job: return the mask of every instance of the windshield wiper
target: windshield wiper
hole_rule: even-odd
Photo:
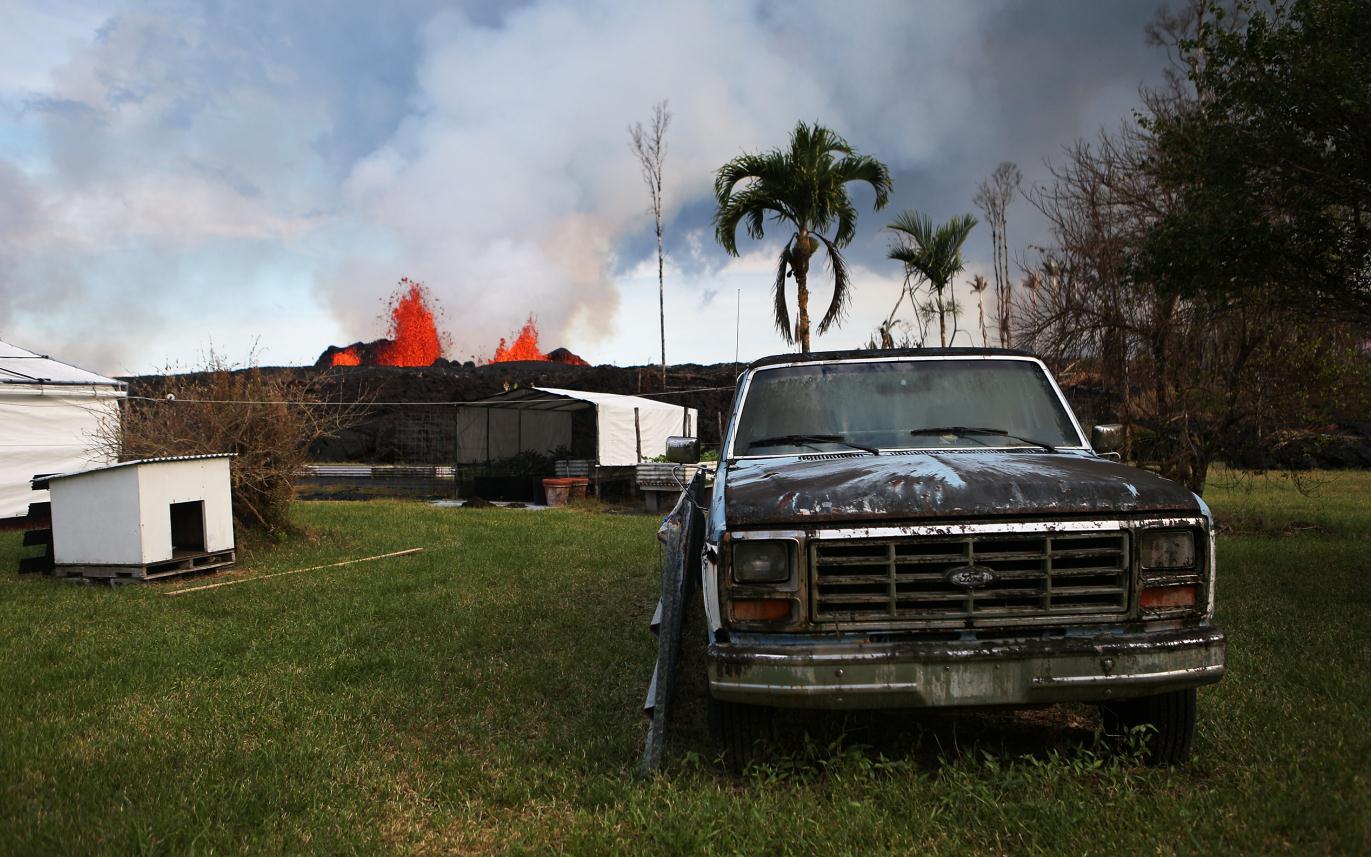
[[[806,446],[812,448],[817,448],[814,444],[823,443],[835,443],[877,455],[881,454],[877,448],[851,442],[840,435],[812,434],[790,434],[763,438],[749,442],[748,446],[749,450],[759,446],[794,445]]]
[[[1058,452],[1056,447],[1045,442],[1017,435],[1004,430],[992,428],[969,426],[946,426],[944,427],[931,427],[912,429],[910,434],[914,436],[931,435],[992,435],[1005,437],[1038,447],[1052,453]]]

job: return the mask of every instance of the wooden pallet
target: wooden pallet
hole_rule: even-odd
[[[50,503],[30,503],[26,520],[28,528],[23,535],[22,544],[26,547],[43,547],[41,555],[20,558],[18,569],[21,574],[30,573],[45,573],[53,569],[54,553],[50,516]]]
[[[68,564],[54,566],[53,575],[60,578],[83,578],[108,581],[113,584],[155,580],[174,576],[205,573],[232,567],[236,561],[236,551],[232,549],[226,551],[208,552],[178,557],[165,561],[143,565],[88,565]]]
[[[25,527],[22,544],[27,547],[43,547],[41,555],[24,557],[19,560],[18,569],[20,574],[50,572],[54,566],[54,549],[51,525],[51,504],[47,501],[29,503],[27,516],[23,519]],[[52,474],[36,474],[31,481],[32,490],[45,490],[47,486],[46,478]]]

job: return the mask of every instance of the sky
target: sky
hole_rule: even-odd
[[[0,265],[0,339],[112,375],[196,367],[210,351],[236,363],[309,364],[328,346],[383,336],[382,304],[403,275],[426,283],[438,300],[453,359],[483,359],[533,313],[545,348],[567,347],[594,363],[649,364],[659,360],[656,248],[648,196],[627,132],[665,98],[672,116],[664,165],[667,361],[712,363],[790,351],[771,323],[770,289],[785,230],[777,225],[759,242],[740,234],[738,258],[723,253],[711,230],[713,172],[735,155],[784,147],[797,121],[820,122],[890,167],[895,189],[886,209],[873,212],[870,190],[853,185],[860,231],[848,250],[855,299],[842,326],[813,341],[816,351],[864,344],[897,299],[903,271],[886,257],[893,214],[913,207],[938,221],[973,212],[975,187],[1003,160],[1016,162],[1029,186],[1048,180],[1047,165],[1073,141],[1119,125],[1137,105],[1139,86],[1158,82],[1165,57],[1143,37],[1158,3],[1138,0],[912,0],[796,3],[759,0],[684,3],[599,0],[511,2],[108,2],[0,0]],[[1049,240],[1045,225],[1025,201],[1009,207],[1009,244],[1016,253]],[[975,273],[991,274],[990,232],[984,223],[971,234],[960,291]],[[959,344],[979,344],[974,299],[961,297],[969,312]],[[832,292],[811,273],[817,319]]]

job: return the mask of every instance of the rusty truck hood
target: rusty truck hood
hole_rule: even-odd
[[[735,460],[728,465],[725,490],[727,526],[802,525],[814,523],[963,518],[992,516],[1071,517],[1165,511],[1195,513],[1202,509],[1196,497],[1184,487],[1149,472],[1089,455],[1028,452],[934,452],[816,459],[795,456]]]

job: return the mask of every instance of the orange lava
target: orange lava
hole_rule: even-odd
[[[540,351],[538,342],[539,332],[534,318],[531,314],[512,343],[506,345],[506,339],[502,337],[490,362],[493,363],[519,361],[549,361],[548,356]]]
[[[389,321],[388,337],[341,348],[330,348],[319,360],[333,366],[386,366],[419,367],[430,366],[443,357],[445,337],[438,331],[435,316],[439,311],[428,290],[422,283],[403,278],[385,306]],[[546,354],[539,348],[539,332],[535,317],[530,314],[511,342],[502,337],[489,363],[520,361],[541,361],[587,367],[587,362],[565,348],[557,348]]]
[[[349,347],[334,354],[331,359],[331,365],[336,366],[359,366],[362,362],[361,356],[354,347]]]
[[[388,301],[389,329],[387,338],[366,344],[363,351],[355,346],[343,349],[331,357],[332,366],[382,365],[387,366],[430,366],[443,355],[442,340],[436,326],[429,293],[424,284],[404,277]]]
[[[442,356],[442,347],[432,311],[429,307],[427,289],[420,283],[402,277],[396,292],[391,298],[389,304],[391,319],[388,341],[378,349],[377,361],[380,365],[401,366],[429,366]]]

